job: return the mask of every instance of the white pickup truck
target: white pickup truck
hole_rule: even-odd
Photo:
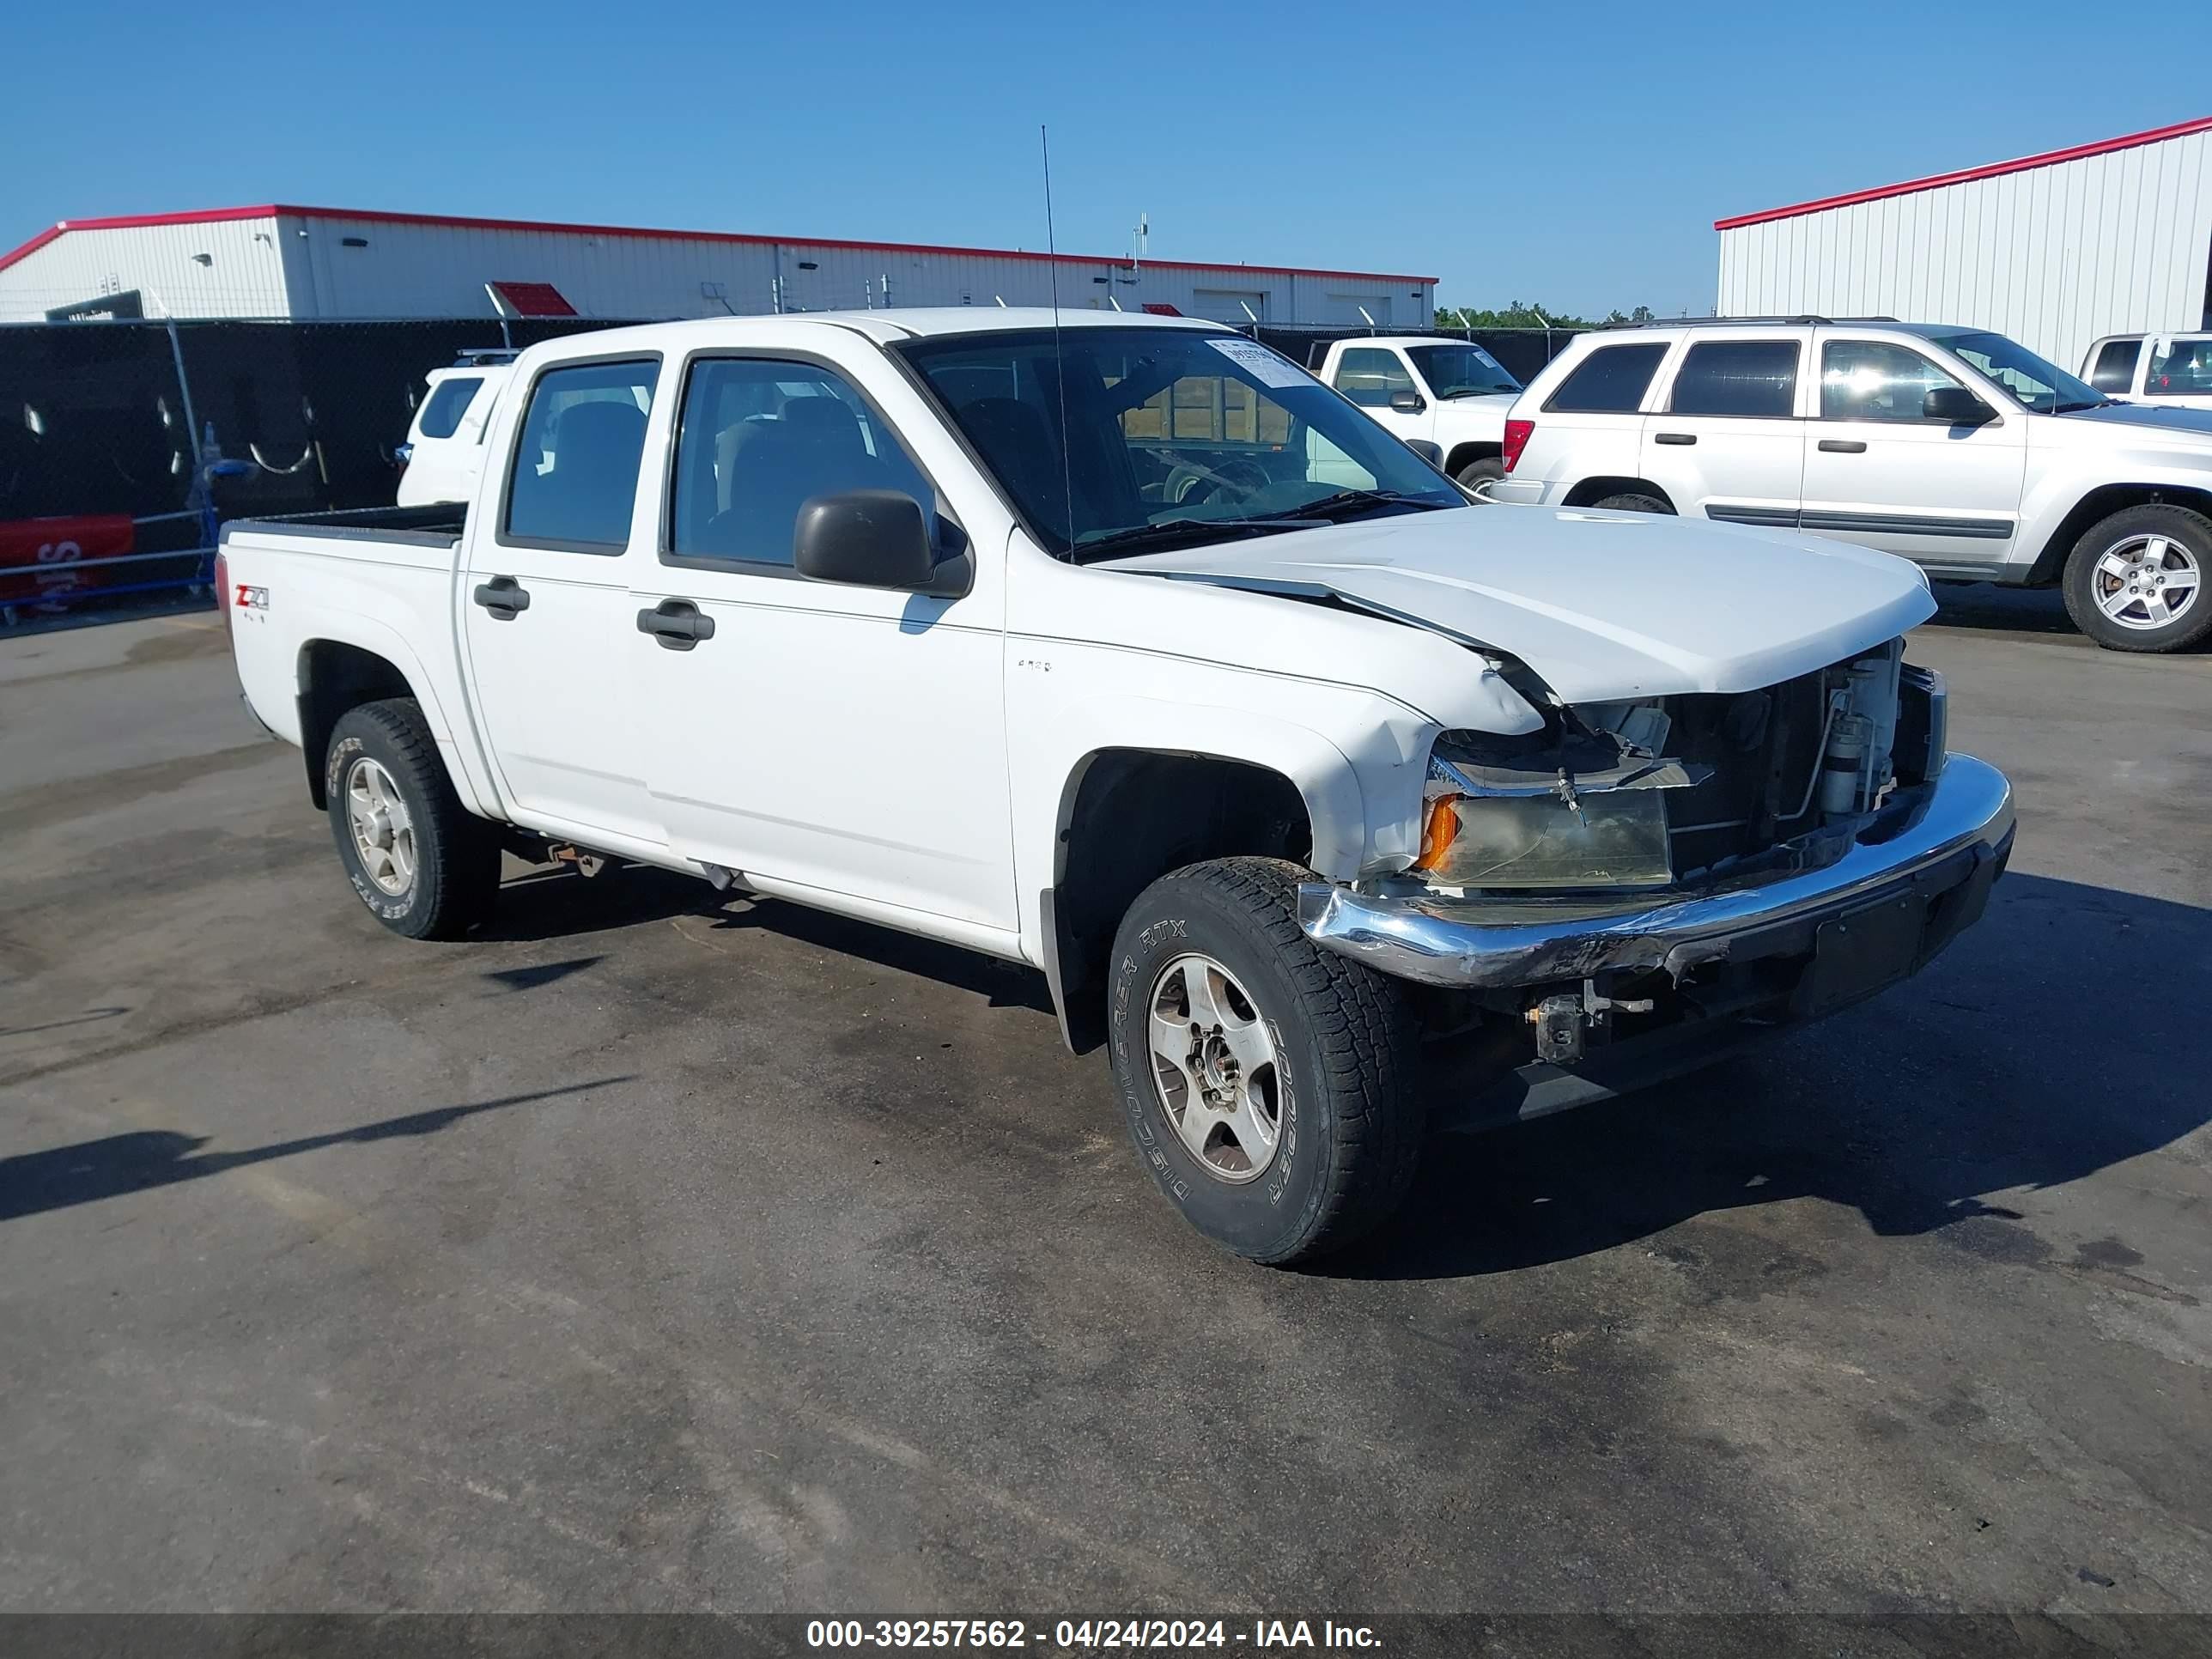
[[[1331,343],[1315,372],[1395,435],[1412,445],[1433,447],[1422,452],[1462,485],[1471,489],[1503,477],[1504,422],[1522,387],[1511,374],[1480,345],[1447,337],[1415,336],[1356,336]]]
[[[931,936],[1041,969],[1072,1048],[1105,1046],[1139,1159],[1192,1223],[1238,1253],[1284,1263],[1341,1245],[1400,1202],[1425,1132],[1530,1117],[1686,1071],[1755,1036],[1905,979],[1978,915],[2011,847],[2011,792],[1991,767],[1946,751],[1941,681],[1902,662],[1901,635],[1932,611],[1925,580],[1905,561],[1840,543],[1621,513],[1486,510],[1287,359],[1209,324],[970,309],[718,319],[614,331],[529,348],[496,404],[474,503],[229,525],[218,579],[246,699],[264,725],[307,751],[307,781],[356,895],[385,925],[407,936],[456,936],[486,910],[508,852],[638,861]]]

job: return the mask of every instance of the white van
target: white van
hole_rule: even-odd
[[[397,491],[398,506],[465,501],[473,497],[483,452],[483,441],[497,396],[510,374],[514,352],[503,349],[466,353],[455,366],[430,371],[426,394],[417,409],[406,441],[393,452],[403,468]]]

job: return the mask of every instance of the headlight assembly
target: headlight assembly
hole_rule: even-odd
[[[1455,888],[1514,889],[1591,886],[1637,887],[1664,885],[1673,878],[1663,795],[1658,789],[1639,788],[1583,795],[1571,805],[1562,794],[1437,797],[1428,804],[1421,853],[1413,867],[1432,885]]]

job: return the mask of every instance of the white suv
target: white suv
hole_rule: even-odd
[[[403,468],[395,499],[398,506],[465,502],[472,498],[482,459],[483,442],[497,396],[511,373],[514,351],[501,349],[466,353],[455,366],[430,371],[425,394],[416,410],[406,441],[395,448],[394,458]]]
[[[1802,318],[1786,320],[1729,319],[1595,331],[1578,338],[1531,382],[1508,418],[1504,458],[1510,477],[1488,492],[1501,501],[1694,515],[1737,525],[1834,535],[1911,558],[1936,578],[2063,587],[2069,612],[2084,632],[2108,648],[2147,652],[2178,650],[2212,634],[2212,602],[2202,592],[2212,551],[2212,424],[2174,410],[2118,404],[2002,336],[1964,327]]]

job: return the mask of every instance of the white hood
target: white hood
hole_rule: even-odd
[[[1420,512],[1105,562],[1099,566],[1279,593],[1334,595],[1348,604],[1518,658],[1570,703],[1765,688],[1886,641],[1927,619],[1936,610],[1924,578],[1910,562],[1843,542],[1673,518],[1582,509],[1492,508]]]

